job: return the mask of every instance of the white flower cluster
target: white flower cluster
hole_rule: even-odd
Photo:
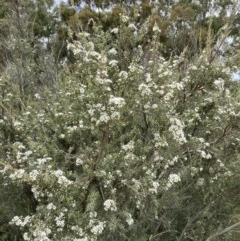
[[[35,181],[36,181],[38,174],[39,176],[39,171],[37,170],[32,170],[29,174],[29,176],[30,180]]]
[[[158,133],[154,133],[154,143],[155,143],[154,145],[156,148],[161,147],[167,147],[168,145],[168,144],[165,137],[160,136],[160,134]]]
[[[47,205],[47,209],[50,210],[56,210],[56,206],[52,203],[50,203]]]
[[[119,29],[117,28],[113,28],[111,31],[111,33],[117,34],[119,31]]]
[[[137,30],[136,26],[134,25],[136,24],[130,23],[128,26],[129,29],[133,30]]]
[[[168,181],[166,186],[166,190],[167,190],[174,185],[174,183],[180,182],[181,181],[181,177],[177,174],[170,174],[168,178]]]
[[[148,96],[152,94],[152,92],[148,85],[143,83],[139,85],[138,89],[141,93],[141,96]]]
[[[44,195],[39,189],[37,186],[32,186],[31,190],[34,196],[38,201],[39,199],[39,197],[43,197]]]
[[[119,74],[120,80],[126,80],[128,77],[128,73],[125,71],[121,71]]]
[[[152,187],[150,188],[149,189],[150,192],[153,193],[157,194],[159,186],[160,186],[158,182],[157,181],[153,181],[152,183]]]
[[[196,185],[199,186],[203,186],[205,182],[204,178],[198,178]]]
[[[57,171],[53,171],[53,174],[56,175],[54,176],[58,178],[58,183],[63,186],[66,187],[69,185],[70,185],[74,182],[72,181],[71,181],[64,176],[63,173],[64,175],[63,171],[59,170],[55,170]]]
[[[60,212],[62,213],[58,214],[60,215],[55,218],[55,222],[57,227],[62,228],[65,226],[64,213]]]
[[[125,105],[125,101],[124,98],[118,97],[116,97],[112,95],[110,95],[109,102],[110,105],[114,105],[118,107],[119,108],[123,107]]]
[[[132,151],[134,148],[134,142],[132,139],[130,142],[125,145],[122,145],[122,149],[125,151]]]
[[[206,151],[200,150],[198,151],[203,159],[211,159],[212,157],[213,156],[209,153],[204,152]]]
[[[114,120],[119,120],[120,118],[120,113],[118,111],[114,111],[111,115],[111,119]]]
[[[67,186],[73,183],[73,181],[68,180],[65,176],[61,176],[58,178],[58,182],[60,185]]]
[[[126,219],[127,224],[130,226],[134,223],[134,221],[131,214],[130,213],[126,213],[127,218]]]
[[[186,143],[187,141],[185,137],[184,132],[183,130],[185,126],[183,124],[179,119],[175,118],[170,118],[171,125],[169,129],[169,130],[172,134],[174,139],[175,140],[180,144]]]
[[[37,165],[40,166],[47,163],[48,162],[52,160],[52,158],[50,157],[45,157],[43,158],[39,158],[35,161],[37,161]]]
[[[84,237],[84,233],[82,228],[80,227],[78,226],[80,225],[74,225],[76,226],[71,226],[71,230],[76,232],[78,235],[82,237],[83,235]]]
[[[167,162],[165,166],[164,167],[165,170],[172,166],[174,166],[178,161],[178,156],[176,156],[171,159],[167,160]]]
[[[176,82],[173,82],[167,86],[170,87],[172,89],[182,90],[184,87],[183,83]]]
[[[106,123],[110,120],[110,116],[106,113],[108,112],[102,112],[100,115],[99,119],[96,123],[96,125],[98,125],[102,123]]]
[[[137,193],[141,187],[141,182],[138,180],[134,178],[133,177],[131,181],[133,184],[133,186],[132,186]]]
[[[121,14],[120,17],[122,22],[126,23],[129,22],[129,17],[127,15],[123,14]]]
[[[117,55],[117,50],[114,48],[113,48],[109,50],[108,53],[108,54],[113,55]]]
[[[52,240],[48,237],[52,232],[51,229],[44,227],[46,228],[40,227],[42,228],[35,229],[33,233],[34,238],[33,240],[29,239],[29,241],[48,241]]]
[[[113,67],[117,66],[118,62],[117,60],[111,60],[110,62],[109,60],[109,64],[112,68]]]
[[[155,33],[159,32],[160,34],[161,31],[158,26],[156,22],[155,21],[153,28],[153,32],[157,32]]]
[[[76,42],[73,44],[72,43],[68,43],[67,48],[67,49],[72,51],[74,55],[76,55],[84,51],[82,44],[78,41],[74,41]]]
[[[224,91],[225,87],[224,89],[225,81],[221,78],[219,78],[214,81],[214,85],[221,91]]]
[[[9,178],[10,176],[10,179],[14,180],[21,179],[22,179],[25,173],[25,170],[23,169],[18,169],[16,170],[15,171],[15,172],[10,174]]]
[[[13,224],[17,226],[23,227],[27,225],[31,220],[31,217],[29,216],[24,217],[24,218],[20,216],[14,216],[10,222],[10,224]]]
[[[91,232],[96,235],[98,235],[102,234],[102,233],[104,230],[105,226],[105,222],[98,221],[91,229]]]
[[[17,161],[16,159],[17,163],[21,163],[27,161],[32,153],[32,151],[28,150],[30,151],[26,151],[24,152],[18,151],[16,157]]]
[[[78,166],[79,166],[83,164],[83,160],[81,158],[77,158],[75,162],[77,167]]]
[[[106,211],[110,210],[111,211],[117,211],[117,209],[115,201],[110,199],[108,199],[104,202],[103,206],[104,204],[104,210]]]
[[[88,237],[85,237],[81,238],[76,238],[72,240],[74,241],[89,241]]]
[[[112,83],[112,79],[111,81],[108,77],[108,75],[106,71],[102,71],[101,74],[99,71],[97,74],[95,80],[98,84],[102,85],[106,85],[110,83]]]

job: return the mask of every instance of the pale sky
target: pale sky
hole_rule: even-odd
[[[67,2],[67,0],[56,0],[54,1],[58,4],[62,2],[68,3]]]

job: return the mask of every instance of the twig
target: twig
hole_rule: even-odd
[[[237,223],[232,225],[226,228],[220,232],[217,233],[210,236],[205,240],[208,241],[209,241],[216,237],[217,237],[224,234],[225,233],[230,231],[235,228],[235,227],[240,226],[240,222]]]

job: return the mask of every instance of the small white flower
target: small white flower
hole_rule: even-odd
[[[100,117],[96,124],[99,125],[97,124],[103,123],[107,123],[110,119],[110,118],[106,112],[102,112],[104,113],[101,113]]]
[[[175,140],[180,144],[186,143],[187,141],[184,134],[184,130],[183,132],[185,126],[184,125],[179,119],[175,118],[170,118],[170,121],[172,125],[169,127],[169,131],[172,133],[174,140]]]
[[[57,227],[64,227],[65,225],[65,221],[63,220],[57,220],[56,223]]]
[[[72,240],[74,241],[88,241],[90,240],[86,237],[82,238],[76,238]]]
[[[58,178],[58,182],[60,185],[67,186],[73,183],[73,181],[68,180],[65,176],[61,176]]]
[[[117,28],[113,28],[111,31],[111,33],[117,34],[119,31],[119,29]]]
[[[120,108],[124,106],[125,104],[125,100],[123,98],[119,97],[117,97],[110,95],[109,104],[111,105],[115,105]]]
[[[22,123],[18,121],[14,121],[14,124],[13,122],[14,127],[18,128],[21,127]]]
[[[181,180],[180,176],[177,174],[170,174],[168,180],[170,181],[168,182],[174,183],[182,181]]]
[[[212,157],[212,156],[209,152],[208,154],[204,151],[203,150],[199,150],[199,154],[200,153],[202,158],[205,159],[211,159]]]
[[[15,172],[11,174],[10,175],[9,177],[13,180],[20,179],[24,176],[25,170],[23,169],[17,169],[19,170],[15,170]]]
[[[105,224],[106,223],[102,222],[99,221],[97,225],[92,228],[91,231],[92,233],[98,235],[102,233],[104,229],[105,225]]]
[[[224,86],[225,82],[224,81],[222,78],[220,78],[214,81],[214,84],[219,90],[223,91],[224,90]]]
[[[134,149],[134,141],[131,141],[125,145],[122,146],[122,149],[125,151],[129,151],[130,149],[130,151]]]
[[[116,111],[111,114],[111,119],[115,119],[119,120],[120,118],[120,113]]]
[[[198,185],[196,186],[202,186],[203,185],[205,181],[204,178],[200,178],[198,179],[196,184]]]
[[[79,166],[83,164],[83,163],[82,159],[78,158],[76,160],[76,166]]]
[[[37,162],[39,166],[46,163],[49,159],[45,158],[39,158],[38,157]]]
[[[152,94],[152,92],[148,85],[142,83],[142,84],[139,85],[138,90],[141,91],[141,96],[148,96]]]
[[[109,65],[113,67],[116,66],[117,66],[118,62],[117,60],[111,60],[109,63]]]
[[[93,211],[94,212],[90,212],[89,215],[90,218],[93,219],[97,217],[97,212]]]
[[[137,30],[136,26],[132,23],[131,22],[128,26],[128,28],[132,29],[133,30]]]
[[[37,99],[41,99],[41,98],[40,94],[37,93],[33,96]]]
[[[30,179],[33,181],[35,181],[36,180],[38,175],[39,175],[39,172],[36,170],[34,170],[30,172],[29,175]]]
[[[22,227],[26,226],[31,220],[31,217],[30,216],[26,216],[25,218],[17,216],[14,216],[12,220],[11,219],[10,224],[16,224],[14,225]]]
[[[122,14],[121,17],[122,22],[127,23],[129,21],[129,17],[126,15]]]
[[[30,241],[30,238],[28,233],[24,233],[23,235],[23,239],[27,241]]]
[[[122,71],[119,73],[119,77],[125,80],[128,78],[128,73],[126,71]]]
[[[149,191],[152,193],[158,194],[157,193],[158,187],[160,186],[158,182],[154,181],[153,180],[152,185],[154,187],[150,188],[149,187]]]
[[[134,222],[134,221],[131,214],[127,213],[127,217],[126,221],[130,227]]]
[[[115,201],[110,199],[108,199],[104,202],[103,206],[104,204],[104,210],[106,211],[110,210],[111,211],[117,211],[117,209]]]
[[[153,28],[153,32],[159,32],[160,34],[161,31],[158,26],[156,22],[155,21]]]
[[[196,69],[197,71],[197,66],[194,65],[190,67],[190,69],[195,71]]]
[[[63,171],[59,170],[55,171],[54,170],[54,175],[57,177],[59,177],[63,175]]]
[[[145,78],[146,76],[146,82],[148,83],[152,81],[152,78],[150,73],[146,73]]]
[[[61,212],[58,217],[55,218],[55,222],[57,226],[58,227],[63,228],[65,225],[65,221],[63,220],[64,216],[64,213]]]
[[[112,83],[112,81],[111,80],[107,78],[103,78],[99,76],[97,76],[96,79],[97,82],[102,85],[105,84]]]
[[[56,210],[56,206],[52,203],[50,203],[47,205],[47,209],[50,210]]]
[[[115,48],[113,48],[109,50],[108,53],[113,55],[117,55],[117,52]]]

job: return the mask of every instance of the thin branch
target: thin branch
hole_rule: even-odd
[[[231,123],[228,123],[225,127],[222,133],[217,139],[210,143],[210,144],[214,144],[221,140],[222,139],[227,135],[227,131],[228,131],[230,127],[231,129]]]
[[[166,233],[173,232],[177,232],[173,230],[167,230],[165,231],[164,231],[160,233],[153,235],[150,236],[149,241],[164,234]]]
[[[180,237],[176,240],[178,241],[181,241],[183,238],[185,233],[189,228],[201,215],[207,211],[214,202],[212,202],[209,204],[197,213],[195,216],[188,220],[188,221],[181,233]],[[206,241],[208,241],[207,239]]]
[[[235,227],[240,226],[240,222],[237,223],[232,225],[226,228],[220,232],[217,233],[210,236],[205,240],[208,241],[212,240],[212,239],[224,234],[230,231],[235,228]]]

